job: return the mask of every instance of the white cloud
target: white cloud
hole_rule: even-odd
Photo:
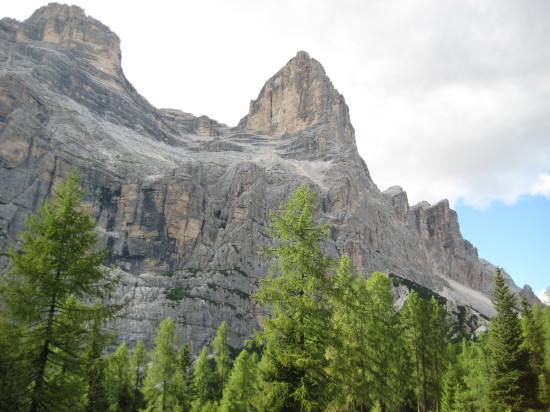
[[[537,296],[543,303],[550,304],[550,297],[546,294],[547,290],[548,289],[544,289],[537,293]]]
[[[550,197],[550,175],[545,173],[541,173],[537,182],[533,185],[531,190],[531,194],[536,195],[542,195],[548,197]]]
[[[519,2],[515,0],[375,0],[309,1],[208,0],[184,3],[171,0],[160,0],[153,6],[141,2],[94,0],[78,0],[86,12],[110,26],[121,38],[124,72],[140,93],[158,107],[173,107],[199,115],[205,114],[234,126],[247,111],[249,101],[256,97],[264,82],[300,50],[305,50],[324,65],[327,73],[348,103],[360,151],[381,190],[397,183],[407,190],[411,204],[424,199],[432,202],[446,197],[452,202],[461,197],[469,204],[483,208],[496,198],[512,204],[521,194],[549,194],[548,172],[550,168],[550,64],[550,2],[546,0]],[[10,2],[3,6],[3,14],[23,19],[32,14],[32,9],[23,14],[19,4],[32,7],[34,0]],[[44,4],[38,0],[35,8]]]

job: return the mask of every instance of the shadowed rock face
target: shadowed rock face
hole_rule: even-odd
[[[124,280],[117,296],[130,298],[133,305],[127,318],[119,322],[120,339],[131,343],[142,337],[149,342],[159,322],[169,315],[176,320],[179,334],[197,349],[211,339],[221,321],[228,321],[232,346],[240,346],[259,326],[261,310],[249,296],[256,291],[258,279],[265,276],[273,262],[259,253],[259,245],[269,243],[266,233],[270,211],[277,209],[300,183],[308,183],[318,190],[321,210],[318,220],[330,223],[331,235],[324,248],[333,257],[348,253],[358,271],[366,276],[375,271],[391,272],[419,283],[450,299],[455,306],[463,303],[487,315],[494,313],[488,296],[492,288],[494,267],[478,258],[476,249],[461,236],[456,215],[447,202],[409,206],[406,193],[397,186],[380,193],[358,153],[347,106],[326,75],[320,63],[301,51],[268,81],[237,127],[231,128],[205,116],[198,117],[173,109],[157,110],[135,91],[120,69],[119,38],[105,26],[87,15],[80,8],[49,4],[21,23],[11,19],[0,20],[0,249],[4,249],[24,228],[24,216],[35,211],[50,193],[53,184],[73,167],[81,169],[83,183],[100,225],[103,245],[109,249],[108,263],[116,265]],[[514,291],[520,290],[508,279]]]

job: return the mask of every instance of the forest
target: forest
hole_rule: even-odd
[[[0,277],[0,411],[442,411],[550,411],[550,306],[530,305],[512,294],[497,268],[492,299],[497,314],[491,319],[489,331],[458,340],[451,330],[446,310],[434,297],[426,301],[413,289],[402,308],[395,307],[390,276],[377,272],[366,278],[355,273],[350,259],[345,255],[335,260],[324,253],[323,243],[329,234],[328,224],[316,224],[318,205],[316,192],[306,184],[297,188],[285,204],[271,214],[270,240],[260,251],[277,262],[260,284],[254,300],[270,309],[261,329],[238,349],[228,346],[228,323],[218,324],[216,337],[195,356],[188,343],[179,341],[174,320],[167,317],[159,326],[150,349],[140,340],[133,348],[122,342],[114,352],[106,350],[116,337],[108,325],[122,315],[129,302],[116,302],[111,298],[119,281],[103,263],[107,252],[97,247],[99,233],[79,182],[79,174],[74,171],[53,190],[53,195],[29,219],[18,245],[11,245],[5,253],[10,264]]]

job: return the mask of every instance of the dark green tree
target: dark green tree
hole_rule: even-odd
[[[86,351],[86,364],[87,374],[86,379],[88,386],[86,412],[99,412],[108,410],[109,404],[107,397],[107,392],[105,386],[105,372],[106,362],[103,353],[106,343],[107,336],[101,330],[101,318],[96,318],[92,323],[89,335],[89,340]]]
[[[181,375],[181,380],[182,384],[181,389],[178,393],[179,404],[183,412],[190,412],[195,393],[193,381],[193,361],[191,355],[190,345],[186,342],[181,349],[178,356],[179,372]]]
[[[68,178],[53,189],[53,197],[46,200],[37,213],[27,219],[28,229],[21,234],[22,240],[19,248],[12,246],[6,251],[11,263],[8,273],[0,278],[0,299],[3,303],[4,316],[20,333],[21,359],[25,364],[24,391],[29,395],[29,411],[54,410],[64,407],[58,402],[69,403],[78,396],[70,386],[51,378],[52,365],[61,366],[68,372],[81,368],[84,361],[83,351],[74,351],[74,339],[81,334],[81,325],[91,324],[93,318],[112,319],[122,306],[118,305],[109,306],[105,304],[111,292],[115,290],[118,281],[109,277],[109,271],[101,266],[107,251],[94,249],[98,239],[95,222],[83,200],[84,193],[78,182],[79,174],[73,171]],[[90,303],[73,310],[68,304],[71,294],[80,301]]]
[[[492,410],[513,411],[523,411],[533,402],[532,389],[538,387],[532,379],[533,375],[530,366],[529,354],[523,344],[523,335],[520,321],[516,308],[516,298],[510,291],[503,278],[500,269],[496,269],[495,286],[493,294],[493,303],[497,313],[491,320],[490,331],[490,341],[492,357],[491,362],[489,385],[489,405]]]
[[[314,224],[314,214],[317,209],[316,194],[305,184],[294,191],[288,202],[279,213],[273,213],[270,234],[276,244],[265,250],[278,260],[274,270],[266,279],[260,281],[260,287],[255,297],[261,303],[271,306],[271,315],[264,319],[264,331],[257,335],[258,341],[264,343],[272,339],[276,342],[272,350],[273,365],[280,367],[279,373],[271,375],[275,387],[278,381],[286,387],[287,393],[284,403],[285,410],[315,409],[323,409],[331,398],[331,380],[327,373],[328,360],[325,355],[333,335],[329,327],[331,315],[329,296],[332,291],[332,281],[328,271],[334,267],[334,261],[323,253],[323,241],[328,234],[328,226]]]
[[[193,381],[195,389],[195,398],[192,404],[192,411],[196,412],[200,412],[204,409],[206,411],[208,407],[213,405],[215,401],[215,392],[214,387],[215,379],[214,372],[208,358],[208,351],[206,345],[204,345],[195,363],[193,375]]]
[[[436,410],[438,406],[438,402],[440,395],[440,391],[441,377],[437,374],[436,359],[434,348],[434,315],[429,303],[422,299],[416,291],[412,290],[401,312],[401,317],[408,348],[411,354],[412,364],[413,389],[416,399],[417,409],[420,411]]]

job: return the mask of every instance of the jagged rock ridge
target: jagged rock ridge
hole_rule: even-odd
[[[366,276],[375,271],[393,273],[436,291],[455,305],[466,305],[488,316],[493,310],[488,296],[492,288],[494,267],[478,258],[476,249],[461,236],[456,215],[447,202],[409,206],[406,193],[397,186],[380,193],[356,149],[354,132],[345,101],[333,86],[320,63],[301,51],[268,81],[237,127],[229,127],[205,116],[199,117],[173,109],[158,110],[138,94],[125,77],[120,64],[119,38],[105,26],[87,15],[80,7],[52,4],[40,9],[22,23],[7,18],[0,21],[0,250],[24,228],[24,216],[36,210],[48,195],[54,182],[77,166],[101,227],[103,243],[109,248],[109,261],[122,273],[124,282],[118,294],[132,298],[133,305],[128,317],[117,325],[121,338],[131,343],[140,338],[150,339],[159,321],[170,315],[177,321],[179,334],[198,348],[210,339],[222,319],[228,321],[232,345],[237,346],[258,327],[260,310],[249,297],[272,263],[258,252],[258,245],[269,242],[265,234],[270,211],[277,208],[300,183],[310,183],[319,191],[322,209],[320,219],[330,223],[332,233],[325,250],[332,255],[348,254],[359,272]],[[520,290],[508,279],[515,292]]]

